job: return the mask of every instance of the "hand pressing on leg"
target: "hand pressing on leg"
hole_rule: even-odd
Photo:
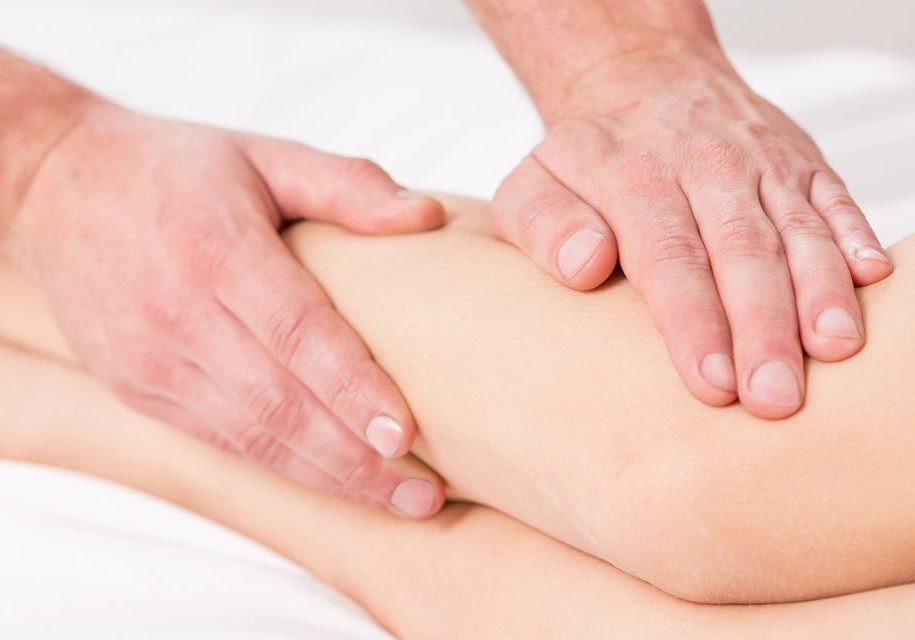
[[[2,93],[7,113],[22,113],[21,126],[0,143],[3,160],[23,159],[21,170],[5,182],[0,213],[3,249],[39,281],[63,331],[86,366],[131,405],[211,441],[227,446],[307,485],[413,517],[433,515],[443,503],[443,484],[436,474],[408,454],[417,428],[403,396],[315,281],[291,256],[277,233],[284,224],[305,218],[333,222],[362,233],[402,233],[434,228],[443,223],[443,208],[434,200],[405,192],[378,166],[366,160],[333,156],[296,143],[143,116],[110,104],[18,59],[0,57],[10,71]],[[43,105],[40,120],[32,108],[16,110],[13,83],[18,78],[32,95],[24,102]],[[24,135],[25,128],[43,135]]]

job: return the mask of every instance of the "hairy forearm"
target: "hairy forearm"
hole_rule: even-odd
[[[665,50],[689,52],[696,50],[718,51],[718,44],[710,18],[702,0],[665,0],[657,2],[618,0],[466,0],[479,22],[526,87],[548,124],[558,116],[579,82],[595,68],[627,55],[647,50]]]
[[[50,149],[68,132],[81,117],[87,107],[96,99],[91,93],[43,68],[0,48],[0,255],[12,250],[7,241],[13,218],[38,168]]]

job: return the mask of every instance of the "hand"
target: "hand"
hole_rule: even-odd
[[[887,277],[893,267],[859,208],[809,137],[778,109],[750,91],[720,54],[679,49],[635,52],[599,63],[578,81],[567,99],[546,110],[550,133],[503,182],[496,195],[493,209],[498,233],[524,250],[561,283],[580,290],[592,289],[607,278],[617,262],[644,297],[668,347],[673,363],[689,390],[707,404],[724,405],[738,397],[751,413],[767,418],[785,417],[800,408],[804,393],[803,351],[822,361],[842,360],[856,353],[864,344],[864,326],[852,284],[865,285]]]
[[[411,456],[387,461],[408,454],[417,428],[404,399],[313,278],[291,256],[277,232],[284,223],[305,218],[335,222],[362,233],[397,233],[434,228],[444,221],[440,203],[404,192],[379,167],[365,160],[332,156],[294,143],[140,116],[99,102],[52,148],[34,175],[11,223],[9,242],[12,254],[40,281],[64,332],[85,364],[130,404],[152,415],[238,451],[304,484],[417,518],[433,514],[443,503],[443,485],[435,474]]]

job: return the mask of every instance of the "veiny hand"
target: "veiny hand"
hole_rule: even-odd
[[[440,203],[404,192],[378,166],[366,160],[331,156],[294,143],[140,116],[100,102],[51,149],[32,180],[11,225],[11,252],[38,278],[67,337],[88,367],[134,407],[240,452],[307,485],[415,517],[431,516],[443,504],[443,482],[419,461],[407,455],[417,429],[404,399],[316,282],[291,256],[277,232],[285,222],[306,218],[334,222],[363,233],[396,233],[434,228],[444,221]]]
[[[829,362],[847,358],[863,347],[864,327],[852,284],[867,285],[888,276],[893,267],[859,208],[809,137],[779,110],[749,90],[722,56],[679,49],[658,52],[641,51],[605,61],[580,79],[571,95],[546,112],[550,133],[503,182],[494,199],[494,217],[501,236],[525,250],[559,281],[575,289],[589,290],[604,281],[617,263],[645,298],[677,370],[691,392],[706,403],[722,406],[738,397],[751,413],[768,418],[785,417],[800,408],[804,393],[803,349],[815,358]]]

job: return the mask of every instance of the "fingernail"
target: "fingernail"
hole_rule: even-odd
[[[786,363],[778,361],[769,361],[759,366],[750,378],[749,385],[749,390],[752,395],[765,402],[773,405],[785,407],[794,407],[800,403],[800,392],[797,380],[793,371]]]
[[[834,307],[830,307],[823,310],[818,316],[815,323],[815,330],[817,334],[825,337],[848,338],[859,338],[860,334],[857,325],[851,315],[846,311],[840,308]]]
[[[366,431],[366,439],[375,450],[381,455],[386,458],[390,458],[396,454],[400,447],[403,439],[403,429],[397,422],[386,416],[377,416],[370,421]]]
[[[854,251],[854,255],[857,259],[864,260],[878,260],[887,263],[891,263],[891,260],[884,253],[879,250],[869,246],[862,246]]]
[[[391,504],[398,509],[411,517],[418,518],[424,517],[429,514],[435,504],[435,491],[431,483],[420,479],[412,478],[401,482],[394,491],[391,497]]]
[[[733,362],[729,355],[722,353],[713,353],[705,356],[702,361],[700,367],[700,374],[708,383],[714,386],[727,391],[732,391],[736,390],[736,380]]]
[[[578,231],[565,241],[558,253],[557,262],[560,273],[567,280],[571,279],[580,272],[593,256],[605,236],[597,231],[585,228]]]

